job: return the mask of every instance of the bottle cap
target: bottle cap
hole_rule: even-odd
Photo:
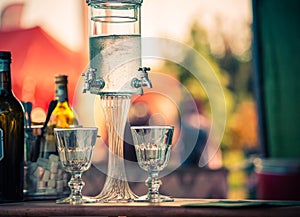
[[[11,59],[11,52],[9,51],[0,51],[0,59],[12,60]]]
[[[67,84],[68,80],[68,76],[66,75],[58,75],[56,76],[55,77],[55,82],[56,84],[61,83]]]

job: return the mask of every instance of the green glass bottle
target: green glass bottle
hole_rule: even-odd
[[[10,68],[11,60],[11,53],[6,51],[0,51],[0,202],[19,201],[23,199],[24,169],[24,110],[19,100],[14,96],[11,83],[11,72]]]

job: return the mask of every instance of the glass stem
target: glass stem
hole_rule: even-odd
[[[71,198],[81,199],[82,197],[81,191],[85,184],[81,177],[82,176],[82,172],[72,172],[71,174],[72,176],[69,182],[68,183],[69,186],[71,191],[71,195],[70,193]]]
[[[148,194],[149,199],[158,199],[159,195],[159,188],[162,183],[160,179],[158,177],[159,172],[157,171],[148,171],[149,176],[147,180],[145,182],[146,186],[147,186],[149,191]]]

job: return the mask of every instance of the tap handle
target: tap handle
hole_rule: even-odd
[[[143,86],[148,86],[146,87],[152,88],[152,84],[148,76],[148,71],[150,71],[150,67],[140,67],[139,66],[138,71],[141,73],[140,78],[133,78],[133,80],[131,82],[131,86],[135,88],[139,88]]]
[[[152,70],[149,68],[151,67],[139,67],[138,71],[142,72],[143,73],[148,75],[148,71]]]
[[[150,80],[148,75],[148,71],[152,70],[149,68],[151,67],[139,67],[138,71],[141,72],[141,86],[147,86],[148,88],[152,88],[152,84]]]

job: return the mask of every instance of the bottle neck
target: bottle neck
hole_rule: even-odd
[[[0,95],[5,95],[11,92],[12,90],[11,80],[10,67],[10,61],[0,60]]]
[[[56,97],[55,97],[58,102],[68,102],[68,95],[67,84],[62,83],[58,83],[57,85],[56,83]]]

